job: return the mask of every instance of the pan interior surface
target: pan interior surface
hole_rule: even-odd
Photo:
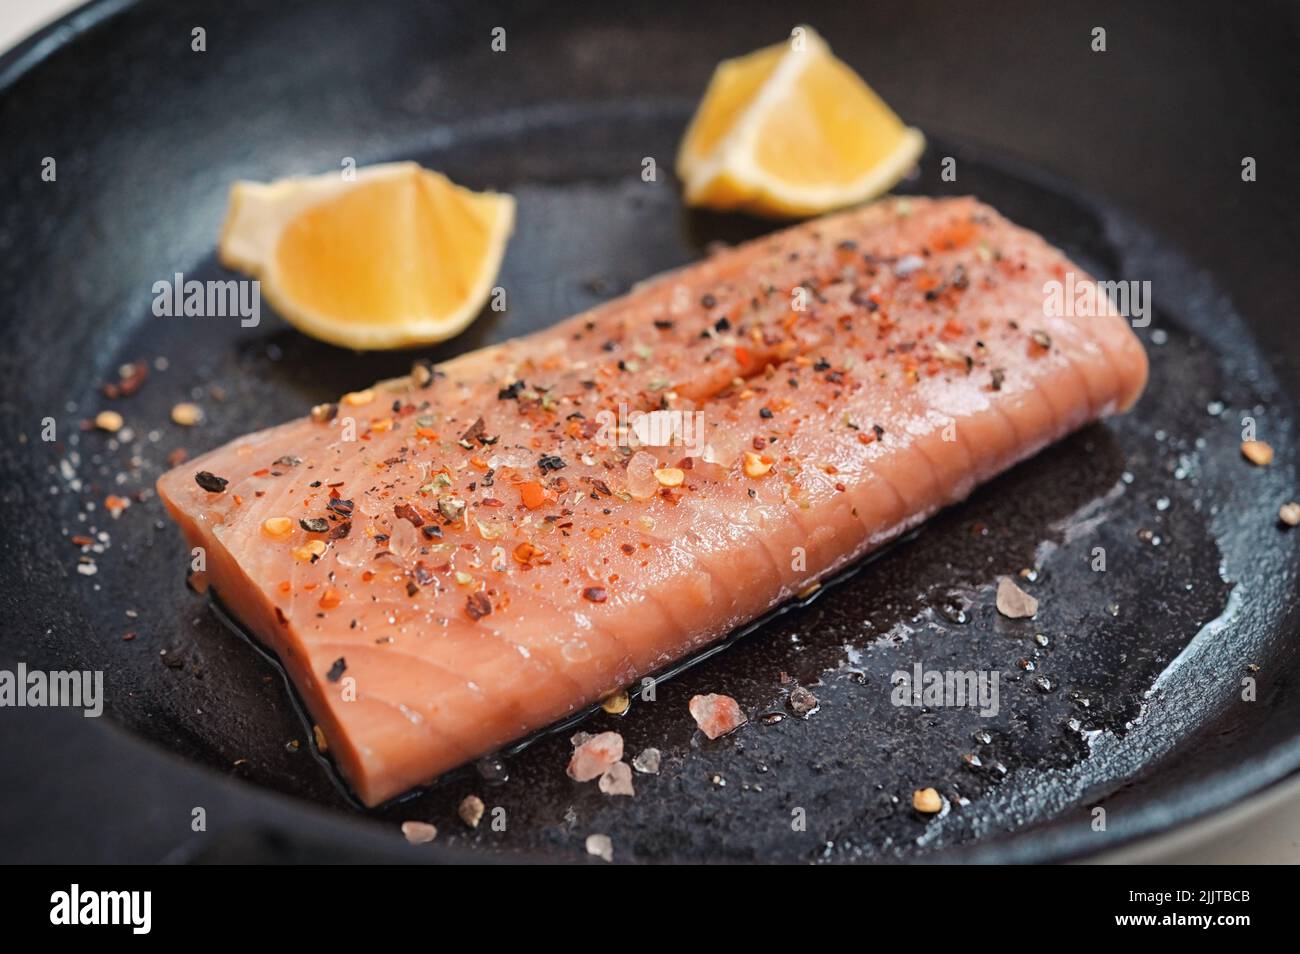
[[[425,51],[363,22],[349,41],[342,8],[324,4],[314,18],[271,18],[264,31],[202,65],[176,55],[164,95],[148,109],[137,86],[158,64],[127,58],[123,67],[132,128],[89,122],[57,200],[25,193],[4,213],[5,235],[35,227],[32,251],[0,266],[11,329],[21,309],[34,331],[6,360],[16,396],[2,455],[15,487],[4,502],[16,546],[34,556],[6,585],[6,601],[41,606],[38,622],[5,638],[5,656],[48,667],[105,669],[108,714],[119,726],[193,762],[392,832],[407,818],[437,823],[440,849],[559,859],[582,858],[587,834],[609,834],[622,861],[782,861],[1067,858],[1175,820],[1170,801],[1196,799],[1194,782],[1256,764],[1293,737],[1295,538],[1276,524],[1294,474],[1292,405],[1238,315],[1210,279],[1124,214],[1009,160],[933,134],[918,175],[899,190],[924,195],[973,194],[1049,240],[1095,276],[1151,281],[1155,309],[1139,332],[1151,358],[1150,387],[1132,413],[1089,427],[984,487],[906,541],[665,682],[620,717],[597,711],[580,728],[622,732],[630,756],[652,746],[663,754],[659,774],[635,776],[635,798],[612,798],[566,777],[570,733],[553,733],[454,773],[398,802],[362,813],[338,782],[276,665],[183,585],[189,554],[150,488],[178,448],[195,454],[407,369],[416,354],[437,360],[537,329],[627,291],[633,283],[774,227],[753,219],[686,211],[668,169],[693,103],[672,80],[664,91],[601,81],[567,87],[547,74],[543,40],[601,62],[569,61],[568,81],[632,51],[673,48],[647,24],[567,41],[528,17],[512,34],[514,96],[498,71],[450,40],[433,13],[411,14],[437,40]],[[485,314],[459,338],[426,352],[357,355],[302,337],[265,308],[257,328],[230,318],[155,317],[149,306],[156,281],[231,279],[212,253],[229,181],[333,170],[347,156],[361,163],[412,158],[470,187],[504,189],[518,197],[518,223],[500,279],[510,307]],[[999,694],[993,706],[898,705],[900,672],[996,673]],[[740,733],[710,743],[696,732],[685,703],[709,691],[735,696],[752,720]],[[82,39],[140,49],[131,29],[163,34],[186,16],[148,3],[130,8]],[[992,599],[998,576],[1014,576],[1041,601],[1035,620],[1002,618]],[[235,109],[245,69],[284,77],[281,99],[261,109]],[[311,24],[297,73],[266,73],[291,24]],[[1241,457],[1242,433],[1253,426],[1278,452],[1271,468],[1254,468]],[[4,123],[40,100],[29,76],[6,94]],[[911,809],[912,790],[933,785],[948,801],[938,818]],[[113,435],[81,426],[106,406],[121,411],[127,426]],[[459,824],[456,806],[475,793],[489,811],[477,830]],[[186,430],[169,419],[178,401],[200,403],[206,420]],[[104,396],[128,365],[144,382],[129,398]],[[801,717],[788,704],[796,684],[816,694],[818,708]],[[492,14],[460,12],[455,31],[486,28]],[[411,72],[398,86],[395,65],[373,66],[380,50]],[[43,418],[57,421],[58,442],[36,438]],[[108,494],[132,500],[117,518],[105,511]],[[956,157],[958,182],[940,177],[940,158]],[[52,215],[83,229],[34,226]],[[229,71],[232,88],[213,87],[213,70]],[[441,114],[449,98],[465,107],[461,119]],[[210,37],[238,18],[215,13]]]

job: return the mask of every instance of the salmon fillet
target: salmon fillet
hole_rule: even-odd
[[[1089,317],[1047,317],[1044,283],[1091,280],[1054,248],[971,198],[888,200],[723,251],[542,332],[472,353],[314,410],[313,415],[233,441],[161,476],[157,490],[192,546],[204,547],[208,581],[236,617],[279,656],[321,727],[338,765],[365,804],[377,804],[583,708],[733,630],[969,494],[973,487],[1093,419],[1130,408],[1146,384],[1147,357],[1125,320],[1112,312]]]

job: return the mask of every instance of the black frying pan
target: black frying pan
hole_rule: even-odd
[[[1209,7],[1107,4],[1069,12],[1033,4],[657,5],[617,16],[551,3],[91,3],[0,59],[0,319],[4,326],[3,517],[9,562],[0,580],[2,664],[106,670],[108,718],[93,721],[61,710],[0,710],[4,788],[0,832],[6,858],[105,860],[581,857],[586,833],[609,832],[621,860],[1042,860],[1078,857],[1185,822],[1268,786],[1300,766],[1295,536],[1278,528],[1277,507],[1293,495],[1296,340],[1290,326],[1298,196],[1283,170],[1297,152],[1294,9],[1262,4],[1248,18]],[[177,445],[196,452],[407,367],[412,355],[355,355],[306,339],[269,315],[256,330],[223,321],[153,318],[151,285],[160,279],[225,277],[212,254],[229,182],[413,157],[471,186],[506,188],[520,197],[519,226],[502,276],[512,304],[428,355],[436,359],[545,325],[701,254],[706,244],[762,234],[765,222],[686,212],[667,170],[684,124],[716,61],[773,41],[808,20],[931,142],[920,173],[903,191],[977,194],[1104,277],[1152,281],[1157,312],[1142,334],[1152,358],[1152,385],[1133,415],[1087,429],[1010,473],[805,605],[788,609],[661,687],[658,700],[588,721],[666,755],[659,778],[639,777],[637,798],[613,800],[565,779],[566,737],[552,734],[372,813],[357,810],[318,752],[273,662],[230,630],[214,607],[184,588],[185,548],[147,490]],[[1000,715],[891,706],[890,674],[919,660],[929,668],[994,669],[1003,675]],[[783,710],[782,671],[815,689],[822,709],[702,746],[684,712],[694,692],[728,691],[755,716]],[[992,580],[1034,567],[1044,607],[1034,624],[1003,620],[992,610]],[[507,831],[468,833],[455,820],[455,805],[470,791],[507,810]],[[109,534],[94,576],[81,575],[68,535],[92,526]],[[109,401],[98,387],[135,359],[153,368],[137,395]],[[932,783],[958,803],[941,819],[924,821],[907,804],[912,788]],[[1253,469],[1239,454],[1243,416],[1278,450],[1271,468]],[[135,437],[115,442],[78,426],[103,406],[120,409]],[[408,848],[395,833],[403,819],[433,820],[444,833],[434,847]],[[171,404],[192,397],[209,412],[203,428],[184,432],[167,421]],[[102,511],[105,494],[146,492],[116,521]],[[57,419],[59,443],[39,441],[44,417]],[[941,157],[957,158],[957,182],[940,181]],[[658,159],[659,182],[640,180],[643,157]],[[489,50],[494,26],[507,28],[507,52]],[[1257,159],[1258,182],[1240,180],[1244,155]],[[1107,52],[1089,49],[1095,25],[1107,27]],[[206,808],[208,832],[191,833],[193,807]],[[41,181],[45,156],[57,159],[57,181]],[[193,27],[206,30],[206,53],[190,49]],[[1090,568],[1095,546],[1106,548],[1106,572]],[[805,810],[807,831],[791,831],[793,809]]]

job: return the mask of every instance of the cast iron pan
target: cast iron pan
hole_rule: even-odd
[[[713,7],[665,3],[617,17],[551,4],[92,2],[0,60],[0,306],[4,328],[3,523],[9,562],[1,578],[4,663],[106,671],[107,718],[34,710],[0,710],[6,790],[0,841],[10,859],[583,859],[586,834],[609,833],[620,861],[1043,860],[1078,857],[1195,817],[1270,784],[1300,765],[1295,536],[1276,517],[1294,490],[1294,341],[1283,333],[1296,204],[1280,169],[1297,147],[1275,84],[1289,76],[1290,13],[1245,23],[1177,6],[1183,41],[1170,41],[1161,12],[1114,7],[1072,15],[999,5],[997,23],[961,6],[902,4]],[[701,255],[709,243],[761,235],[768,223],[685,211],[669,170],[676,142],[715,61],[779,39],[798,19],[813,23],[931,141],[919,174],[902,192],[978,195],[1104,277],[1151,281],[1156,311],[1140,333],[1152,358],[1151,386],[1133,414],[1088,428],[993,483],[810,601],[774,616],[616,717],[597,712],[585,724],[664,751],[662,774],[638,777],[635,799],[612,799],[564,777],[568,733],[552,733],[374,812],[359,811],[318,752],[277,667],[184,585],[186,550],[149,488],[177,446],[197,452],[409,367],[412,354],[357,355],[308,340],[268,313],[256,329],[223,319],[154,318],[149,309],[156,280],[226,277],[213,252],[229,183],[412,157],[470,186],[508,189],[519,198],[519,225],[501,277],[511,306],[427,355],[439,359],[541,327]],[[914,665],[1000,672],[1000,713],[892,706],[891,674]],[[709,690],[735,695],[754,721],[737,735],[710,744],[693,731],[685,700]],[[1007,621],[992,609],[995,577],[1024,570],[1043,604],[1036,621]],[[505,831],[463,829],[454,808],[471,791],[505,812]],[[113,401],[99,388],[135,360],[150,367],[139,393]],[[434,847],[408,848],[395,832],[404,819],[433,820],[443,832]],[[821,708],[804,720],[788,713],[783,673],[816,692]],[[929,821],[909,808],[913,787],[936,785],[953,806]],[[1252,468],[1239,453],[1245,425],[1278,450],[1272,467]],[[168,420],[177,400],[200,402],[207,422],[185,431]],[[80,425],[106,406],[126,416],[116,439]],[[1202,44],[1251,69],[1203,74]],[[104,535],[86,576],[71,534]],[[137,498],[117,520],[103,509],[109,492]],[[1108,26],[1108,52],[1089,50],[1093,22]],[[1100,201],[1049,168],[1125,200]],[[1256,156],[1260,181],[1241,181],[1241,156]],[[1178,231],[1179,243],[1155,235],[1140,218]],[[940,180],[942,157],[957,159],[957,181]],[[494,26],[506,28],[506,52],[489,49]],[[57,421],[57,443],[39,439],[45,417]],[[656,158],[658,181],[642,181],[643,158]],[[194,807],[205,808],[207,832],[191,832]],[[40,177],[45,156],[57,160],[57,181]],[[206,30],[206,52],[191,50],[194,27]]]

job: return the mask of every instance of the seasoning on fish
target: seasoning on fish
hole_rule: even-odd
[[[263,521],[262,529],[265,534],[276,539],[283,539],[288,537],[292,532],[292,522],[289,518],[281,516],[269,517]]]
[[[194,479],[198,486],[210,493],[223,493],[228,485],[228,480],[204,470],[196,473]]]
[[[333,757],[362,800],[375,805],[582,710],[730,633],[969,494],[974,487],[1092,420],[1128,409],[1146,384],[1146,354],[1123,318],[1108,311],[1092,316],[1045,316],[1041,287],[1080,269],[1043,241],[970,198],[889,200],[757,239],[650,282],[550,329],[445,362],[422,389],[409,374],[358,393],[343,404],[242,438],[161,477],[157,489],[192,545],[206,547],[208,580],[231,613],[277,653],[330,743]],[[261,529],[276,516],[295,521],[284,540]],[[329,520],[330,534],[303,534],[298,519]],[[325,674],[345,655],[348,678],[332,684]],[[337,606],[321,608],[327,587],[337,592]],[[196,484],[196,470],[220,479]]]

